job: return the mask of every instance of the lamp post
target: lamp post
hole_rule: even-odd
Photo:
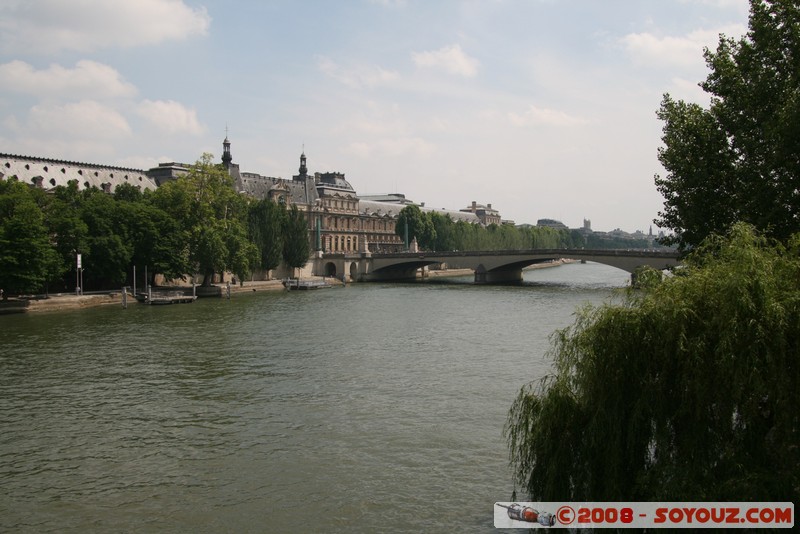
[[[76,295],[82,295],[82,253],[76,253]]]

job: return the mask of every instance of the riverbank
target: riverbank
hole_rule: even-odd
[[[122,290],[82,295],[60,293],[27,298],[10,298],[6,300],[0,301],[0,315],[33,312],[53,312],[102,306],[122,306]],[[284,290],[282,280],[275,279],[266,281],[249,281],[230,285],[230,295],[263,291],[273,291]],[[429,270],[425,272],[425,278],[436,278],[466,276],[473,275],[472,269],[448,269],[444,270]],[[551,262],[531,265],[524,270],[556,267],[576,261],[568,259],[561,259]],[[227,298],[227,285],[218,284],[211,287],[211,291],[215,294],[204,298]],[[303,279],[314,280],[324,280],[332,285],[343,285],[340,280],[330,277],[311,277]],[[129,305],[138,304],[130,291],[127,296]],[[155,290],[174,289],[190,289],[191,285],[180,288],[171,287],[167,288],[154,288]]]
[[[114,305],[122,307],[122,290],[81,295],[58,293],[46,296],[11,298],[0,302],[0,315],[34,312],[52,312]],[[231,295],[242,293],[250,293],[260,291],[275,291],[284,289],[281,279],[268,281],[250,281],[230,286]],[[215,285],[214,292],[218,294],[214,298],[227,296],[227,285]],[[134,305],[138,304],[130,290],[127,296],[128,305]],[[157,287],[153,290],[177,289],[173,287],[166,288]],[[188,286],[189,292],[192,286]],[[179,289],[187,289],[187,286]]]

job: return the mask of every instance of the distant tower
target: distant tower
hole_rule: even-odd
[[[306,157],[303,150],[300,157],[300,162],[299,173],[300,177],[306,178],[307,174]]]
[[[231,144],[227,136],[227,126],[226,128],[226,136],[223,142],[223,148],[222,161],[226,168],[230,168],[232,161],[232,156],[230,150],[230,146]]]

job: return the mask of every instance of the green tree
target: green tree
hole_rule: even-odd
[[[227,231],[227,246],[228,256],[226,261],[227,269],[235,275],[240,281],[244,281],[259,266],[261,255],[259,248],[249,239],[244,221],[240,216],[237,220],[236,224],[229,224]]]
[[[283,260],[290,268],[301,268],[307,263],[311,253],[311,248],[309,240],[309,233],[306,218],[296,205],[292,205],[286,214],[284,226],[284,235]]]
[[[686,258],[686,268],[659,283],[651,278],[648,291],[630,291],[623,303],[581,310],[575,324],[554,335],[555,373],[522,389],[511,408],[505,429],[517,481],[534,500],[653,501],[691,501],[788,500],[800,493],[800,317],[800,235],[795,235],[787,248],[758,235],[749,225],[737,224],[726,238],[712,236]]]
[[[152,204],[148,196],[139,196],[138,201],[127,194],[118,198],[115,191],[117,213],[126,239],[132,246],[133,252],[129,263],[140,268],[147,267],[149,275],[148,283],[153,284],[158,273],[169,279],[184,278],[189,271],[187,239],[178,222],[163,210]]]
[[[796,61],[800,54],[800,5],[794,0],[750,0],[749,32],[738,41],[721,36],[716,52],[706,50],[705,57],[710,73],[701,87],[712,97],[709,109],[664,97],[658,116],[664,123],[663,147],[659,152],[659,158],[668,174],[664,177],[656,176],[656,186],[665,198],[664,208],[655,223],[677,232],[667,240],[685,249],[697,245],[711,232],[723,232],[736,221],[746,221],[772,236],[783,239],[800,230],[800,157],[800,78]]]
[[[431,249],[439,251],[451,251],[457,249],[454,231],[454,222],[449,214],[445,215],[435,212],[430,212],[430,219],[433,229],[433,233],[435,237]]]
[[[266,271],[274,269],[279,265],[283,254],[283,229],[285,224],[286,210],[284,206],[267,199],[262,199],[251,204],[248,213],[248,228],[250,239],[259,250],[258,267]]]
[[[154,193],[153,204],[164,210],[177,221],[181,230],[186,236],[188,261],[191,272],[203,273],[203,285],[210,285],[214,274],[229,269],[240,276],[250,271],[255,252],[247,237],[247,203],[234,189],[232,179],[224,167],[213,163],[213,154],[205,153],[190,169],[189,173],[163,185]]]
[[[40,290],[57,270],[58,259],[57,254],[51,244],[49,234],[45,225],[42,211],[36,202],[30,187],[14,179],[0,180],[0,286],[4,291],[4,299],[11,293]]]
[[[114,198],[97,188],[91,188],[83,191],[83,200],[80,211],[80,215],[88,230],[87,249],[83,256],[84,283],[90,287],[117,287],[125,282],[133,254],[134,248],[126,233],[120,212]]]
[[[133,185],[128,183],[122,183],[117,185],[113,192],[113,198],[117,201],[124,201],[134,203],[138,203],[144,201],[144,195],[139,187]]]
[[[414,205],[409,205],[400,210],[395,228],[395,233],[405,240],[406,232],[407,227],[409,244],[415,237],[420,248],[429,249],[433,247],[436,239],[435,230],[430,218],[427,214],[422,212],[418,206]]]
[[[78,189],[77,181],[73,180],[66,186],[57,186],[43,210],[46,225],[55,245],[58,256],[58,272],[66,275],[63,281],[65,287],[75,287],[76,276],[76,254],[89,252],[89,230],[81,215],[83,197]]]

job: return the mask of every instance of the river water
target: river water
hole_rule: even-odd
[[[191,305],[107,307],[66,312],[0,316],[0,532],[493,532],[493,503],[510,500],[513,487],[502,430],[508,409],[520,387],[550,371],[549,334],[571,323],[577,306],[602,302],[627,283],[627,273],[591,262],[525,272],[523,287],[472,286],[468,279],[424,284],[356,284],[319,291],[241,293],[230,300],[202,299]]]

